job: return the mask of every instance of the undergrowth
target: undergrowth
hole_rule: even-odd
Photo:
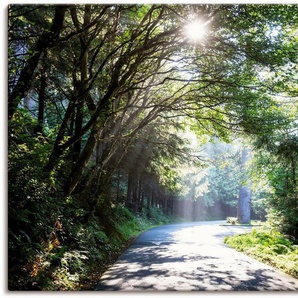
[[[41,240],[40,244],[32,241],[28,235],[23,235],[23,238],[28,238],[27,244],[20,240],[14,250],[22,249],[27,251],[27,256],[21,264],[17,259],[15,263],[20,265],[10,266],[9,279],[9,290],[73,291],[84,290],[93,290],[98,282],[101,276],[108,266],[115,262],[118,257],[137,235],[157,225],[169,223],[173,220],[171,217],[164,215],[161,211],[154,208],[150,211],[154,218],[148,219],[146,210],[141,214],[135,215],[126,208],[122,206],[116,206],[111,211],[109,218],[105,217],[104,221],[99,217],[94,216],[85,223],[77,216],[77,221],[73,221],[63,218],[56,221],[49,232],[48,236]],[[10,238],[17,237],[13,233]],[[84,215],[83,210],[79,216]]]
[[[271,229],[260,228],[258,229],[253,229],[251,233],[248,233],[239,235],[229,236],[225,238],[224,242],[237,250],[245,253],[261,261],[271,265],[277,268],[286,273],[298,278],[298,245],[295,245],[294,242],[286,238],[279,232]]]

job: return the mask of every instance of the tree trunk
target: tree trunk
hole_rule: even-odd
[[[132,205],[132,200],[133,184],[133,178],[134,178],[132,173],[130,172],[128,173],[127,186],[127,192],[126,197],[125,206],[130,209]]]
[[[35,129],[35,133],[41,133],[43,132],[44,120],[45,102],[46,92],[46,65],[47,53],[45,49],[42,63],[43,65],[41,71],[40,84],[38,102],[38,123]]]
[[[73,159],[75,163],[79,157],[81,152],[82,142],[82,138],[79,137],[83,126],[83,117],[84,117],[83,113],[84,105],[86,94],[86,87],[87,89],[86,83],[88,79],[88,56],[89,46],[87,40],[88,30],[84,30],[80,36],[80,45],[81,49],[80,62],[80,82],[78,88],[78,101],[76,107],[75,130],[75,135],[77,139],[73,146]],[[90,5],[85,5],[84,23],[83,26],[85,29],[90,23]],[[76,25],[77,29],[80,30],[79,25]]]
[[[137,211],[142,211],[144,203],[144,192],[143,185],[144,187],[143,178],[141,175],[140,181],[139,196],[140,201],[139,206],[139,210]]]
[[[74,125],[75,130],[74,135],[77,136],[77,140],[73,145],[73,159],[74,163],[76,162],[79,157],[81,153],[82,142],[82,138],[78,137],[80,134],[82,129],[83,123],[83,102],[82,98],[79,98],[79,100],[76,106],[75,120]]]
[[[47,163],[44,168],[44,172],[46,176],[46,178],[49,174],[55,167],[59,159],[63,153],[65,149],[62,147],[60,143],[62,142],[65,132],[67,128],[67,124],[71,117],[74,112],[75,106],[75,102],[71,101],[68,106],[58,132],[57,135],[52,151],[50,155]]]
[[[249,154],[249,150],[248,148],[244,148],[242,152],[241,165],[241,171],[243,176],[243,180],[244,184],[241,184],[239,188],[239,195],[237,211],[237,218],[239,223],[244,224],[249,224],[251,219],[251,198],[252,192],[251,194],[250,184],[246,170],[247,162],[248,162],[250,158]]]
[[[64,194],[66,197],[70,195],[73,191],[82,177],[83,173],[88,162],[94,151],[96,144],[96,142],[97,128],[93,128],[90,133],[90,135],[84,148],[72,170],[67,180],[67,182],[65,186],[65,190]]]

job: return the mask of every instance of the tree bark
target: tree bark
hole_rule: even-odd
[[[84,148],[72,170],[70,175],[69,176],[67,182],[65,186],[65,191],[64,193],[66,197],[70,195],[73,191],[82,177],[84,170],[94,151],[96,144],[96,140],[97,130],[95,127],[91,130],[90,135]]]
[[[44,120],[45,102],[46,92],[46,65],[47,53],[45,50],[43,58],[43,66],[41,70],[40,84],[38,102],[38,123],[35,129],[35,133],[41,133],[43,132]]]
[[[73,99],[69,104],[64,116],[64,118],[59,129],[53,148],[53,149],[50,155],[47,163],[44,168],[44,172],[46,176],[46,178],[49,174],[55,167],[58,161],[62,154],[63,154],[64,150],[63,146],[60,144],[63,140],[64,135],[67,128],[67,124],[71,117],[74,112],[75,106],[75,99],[73,96]]]
[[[246,169],[247,163],[250,159],[249,150],[248,148],[244,148],[242,152],[241,163],[241,171],[243,175],[244,185],[241,184],[239,188],[239,196],[237,210],[237,218],[239,223],[244,224],[249,224],[251,219],[251,195],[252,195],[250,187],[250,181],[248,180],[248,176],[246,172]]]
[[[80,41],[81,52],[80,59],[80,81],[77,92],[78,92],[78,101],[76,107],[75,130],[75,135],[77,139],[73,146],[73,157],[74,163],[80,155],[81,151],[82,144],[82,140],[79,136],[81,132],[83,125],[83,112],[85,100],[86,92],[86,83],[88,79],[88,54],[89,48],[87,40],[88,32],[88,28],[79,35]],[[84,18],[83,28],[87,28],[90,23],[90,5],[85,5],[85,9]],[[72,11],[72,15],[74,23],[78,31],[81,29],[79,25],[77,16],[75,8]]]

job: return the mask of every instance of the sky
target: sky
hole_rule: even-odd
[[[122,0],[114,1],[93,1],[95,0],[84,1],[80,0],[76,1],[70,0],[64,1],[51,0],[53,1],[20,1],[11,1],[1,0],[0,3],[1,12],[0,21],[0,35],[1,45],[0,64],[3,75],[0,81],[1,98],[0,103],[0,118],[1,124],[0,137],[2,141],[0,148],[1,161],[0,166],[1,180],[0,178],[1,201],[3,205],[1,209],[1,225],[2,229],[0,250],[1,254],[0,264],[2,264],[1,268],[0,293],[5,296],[16,297],[21,294],[27,296],[37,295],[40,296],[41,292],[26,293],[22,292],[16,293],[7,292],[7,211],[8,213],[7,206],[7,28],[7,8],[9,4],[43,4],[59,4],[66,3],[70,4],[87,3],[101,4],[113,3],[117,4],[124,3],[157,3],[186,4],[193,3],[200,4],[198,3],[218,4],[222,3],[229,4],[243,4],[248,3],[265,4],[297,4],[297,0],[283,1],[285,2],[277,1],[205,1],[195,0],[189,1],[174,0],[170,1],[159,0],[145,1],[120,1]],[[153,297],[185,297],[185,293],[154,293]],[[134,294],[121,292],[121,297],[143,297],[148,295],[138,293]],[[206,297],[231,297],[231,293],[220,294],[206,293]],[[248,293],[244,296],[255,297],[261,297],[260,293]],[[61,293],[65,297],[70,297],[80,293]],[[58,293],[42,293],[42,296],[52,297]],[[110,297],[110,295],[103,293],[96,293],[102,297]],[[240,297],[244,294],[233,293],[232,297]],[[120,296],[120,292],[118,295],[114,293],[113,297]],[[205,296],[204,293],[200,293],[200,297]],[[287,292],[287,297],[292,295]],[[282,293],[276,293],[280,297]],[[90,296],[94,296],[95,293],[90,294]],[[298,294],[293,293],[293,297]],[[147,293],[152,297],[152,294]]]

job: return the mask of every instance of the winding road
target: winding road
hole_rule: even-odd
[[[158,291],[274,291],[298,291],[298,280],[278,271],[272,267],[257,261],[227,246],[222,242],[225,236],[248,231],[252,228],[237,226],[223,226],[224,221],[213,221],[211,222],[196,222],[167,225],[154,228],[140,235],[119,258],[116,263],[107,270],[101,278],[95,290],[100,291],[141,291],[145,290]]]

